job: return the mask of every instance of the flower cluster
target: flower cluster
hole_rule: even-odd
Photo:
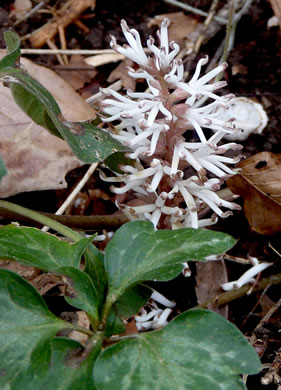
[[[110,89],[102,89],[105,96],[100,106],[104,114],[103,122],[114,122],[113,136],[131,149],[128,157],[134,160],[134,164],[121,167],[124,174],[118,174],[114,177],[102,176],[104,180],[125,184],[119,187],[113,186],[112,191],[118,195],[117,203],[131,219],[143,219],[150,220],[156,228],[199,227],[206,226],[216,222],[217,216],[226,217],[231,214],[231,210],[240,209],[238,205],[220,198],[217,193],[224,180],[237,172],[228,165],[239,162],[239,157],[225,157],[225,152],[229,150],[240,150],[241,146],[231,142],[222,144],[223,136],[239,131],[235,126],[235,118],[220,119],[222,111],[226,110],[233,95],[219,96],[214,92],[227,84],[223,81],[210,83],[214,78],[226,68],[227,64],[223,63],[202,77],[200,68],[208,62],[207,57],[200,59],[196,67],[194,75],[188,82],[184,82],[184,67],[182,61],[176,57],[180,49],[178,44],[168,41],[168,19],[163,19],[158,37],[161,45],[156,46],[153,38],[148,38],[147,47],[152,55],[148,55],[142,46],[139,34],[135,29],[129,29],[125,21],[120,24],[129,45],[119,46],[115,38],[111,36],[111,47],[136,63],[139,69],[129,68],[128,74],[133,78],[146,80],[148,87],[147,92],[127,92],[126,97]],[[207,205],[214,213],[211,218],[201,219]],[[202,105],[202,98],[209,98],[210,103]],[[134,193],[134,202],[128,202],[132,197]]]

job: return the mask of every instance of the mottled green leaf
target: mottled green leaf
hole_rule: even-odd
[[[99,304],[99,312],[102,312],[105,295],[108,282],[106,273],[104,265],[104,257],[101,251],[98,250],[94,245],[90,245],[85,253],[85,259],[86,265],[84,271],[86,273],[90,276],[97,291]]]
[[[45,233],[35,228],[25,227],[19,227],[14,225],[11,225],[0,228],[0,257],[18,261],[23,264],[29,266],[33,266],[49,272],[55,271],[58,267],[68,266],[79,267],[81,257],[84,251],[91,241],[91,237],[89,238],[83,239],[73,244],[61,240],[53,235]]]
[[[115,334],[119,334],[124,333],[126,329],[124,324],[122,320],[118,314],[115,306],[113,306],[111,311],[107,319],[105,330],[105,337],[109,337]]]
[[[90,277],[84,272],[76,268],[72,267],[63,267],[56,270],[56,273],[65,275],[68,280],[65,298],[67,302],[75,307],[85,311],[89,316],[93,324],[97,325],[98,317],[98,300],[97,291]]]
[[[10,389],[13,390],[42,390],[95,390],[92,373],[92,367],[97,355],[100,351],[100,345],[97,345],[95,349],[92,350],[90,354],[83,357],[83,348],[81,348],[80,344],[72,340],[61,338],[56,338],[51,343],[51,357],[48,369],[45,375],[41,375],[36,385],[31,377],[29,382],[26,381],[22,383],[22,389]]]
[[[145,286],[138,285],[129,289],[122,294],[115,304],[118,314],[121,316],[128,318],[132,316],[138,312],[140,308],[146,304],[152,293],[151,289]]]
[[[236,327],[214,312],[203,310],[192,310],[182,314],[161,330],[139,334],[135,339],[128,339],[120,342],[104,350],[97,360],[94,366],[94,381],[98,390],[118,390],[122,389],[131,390],[232,390],[246,389],[239,374],[255,374],[261,369],[259,359],[254,349]]]
[[[235,240],[227,234],[201,229],[193,229],[189,228],[183,229],[154,231],[153,225],[149,222],[141,221],[135,221],[123,225],[114,235],[112,239],[108,244],[105,251],[105,266],[108,274],[109,284],[109,293],[115,301],[127,288],[146,280],[158,280],[160,281],[169,280],[177,276],[181,271],[183,262],[191,260],[204,260],[206,256],[210,255],[223,253],[234,245]]]
[[[30,369],[34,374],[32,380],[36,381],[40,376],[47,372],[51,354],[50,342],[58,331],[68,327],[67,323],[57,318],[48,310],[47,306],[42,298],[33,286],[11,271],[0,269],[0,310],[1,314],[0,325],[0,389],[10,384],[12,390],[18,390],[27,389],[22,385],[26,374],[30,382]]]
[[[15,66],[20,56],[20,40],[17,34],[10,30],[3,32],[7,48],[7,55],[3,57],[0,61],[0,70],[8,67],[12,67]]]
[[[113,153],[127,151],[128,149],[103,130],[97,127],[93,123],[85,122],[69,122],[65,120],[58,105],[53,97],[46,88],[42,86],[39,82],[33,79],[24,71],[18,67],[17,59],[20,55],[19,40],[17,34],[11,31],[7,31],[4,35],[7,47],[7,55],[0,62],[0,76],[5,83],[9,85],[14,99],[21,109],[36,123],[45,128],[53,134],[66,140],[75,155],[84,162],[89,163],[98,162],[104,160]]]
[[[138,312],[141,307],[145,305],[152,293],[151,289],[145,286],[137,285],[125,291],[123,295],[119,298],[113,306],[107,321],[105,333],[105,336],[108,337],[114,334],[119,334],[125,332],[125,327],[122,318],[127,318],[131,317]]]
[[[5,165],[4,162],[0,156],[0,182],[2,178],[2,177],[6,175],[7,174],[7,170]]]

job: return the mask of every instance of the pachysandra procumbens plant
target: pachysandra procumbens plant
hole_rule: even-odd
[[[238,172],[227,164],[237,164],[240,157],[225,157],[225,152],[229,150],[240,150],[242,146],[232,142],[221,144],[224,135],[239,131],[235,126],[235,117],[223,121],[219,117],[221,112],[227,109],[233,95],[218,96],[214,91],[226,85],[225,81],[209,83],[227,67],[225,62],[201,77],[201,68],[209,61],[207,57],[200,59],[196,67],[194,74],[188,82],[184,82],[184,68],[182,60],[176,58],[180,48],[177,43],[168,41],[168,33],[169,19],[163,19],[158,37],[161,44],[157,47],[152,37],[148,39],[147,46],[152,55],[148,55],[142,46],[139,34],[135,29],[129,29],[125,21],[121,21],[121,27],[129,45],[119,46],[115,38],[111,36],[111,47],[133,61],[139,66],[138,71],[130,67],[128,73],[133,78],[147,80],[148,92],[127,92],[126,97],[108,88],[102,90],[106,96],[101,104],[101,109],[106,116],[102,121],[118,123],[110,134],[133,151],[127,155],[136,162],[134,166],[126,165],[121,167],[124,173],[111,177],[101,176],[106,180],[125,184],[119,187],[113,186],[112,191],[118,195],[117,202],[130,219],[143,219],[150,220],[156,228],[201,227],[211,225],[217,221],[217,216],[226,217],[232,214],[231,210],[241,209],[239,205],[220,198],[216,193],[225,179]],[[138,199],[135,206],[125,205],[127,193],[133,193]],[[214,213],[211,218],[202,219],[200,213],[207,205]],[[211,102],[202,106],[200,99],[208,97]],[[229,210],[223,212],[222,207]]]
[[[165,281],[173,279],[182,272],[182,262],[195,260],[200,261],[211,255],[223,253],[234,245],[235,240],[226,234],[202,229],[153,229],[157,227],[198,226],[203,223],[197,216],[202,202],[209,205],[217,214],[222,215],[221,206],[235,208],[234,204],[222,203],[215,193],[222,179],[233,172],[224,163],[231,162],[220,155],[229,148],[236,148],[235,144],[218,146],[219,139],[233,128],[232,120],[226,125],[216,119],[216,110],[225,104],[224,99],[213,95],[214,85],[206,85],[225,65],[220,66],[206,76],[199,78],[200,69],[205,60],[200,60],[193,78],[188,84],[182,82],[183,65],[175,59],[179,47],[173,43],[171,54],[168,47],[167,28],[168,21],[164,21],[160,34],[161,48],[157,49],[152,40],[148,43],[156,58],[147,57],[141,46],[138,33],[122,25],[131,47],[117,49],[139,63],[142,69],[133,76],[146,78],[151,92],[144,94],[130,94],[126,97],[110,91],[113,98],[104,100],[104,110],[109,116],[108,121],[120,120],[119,133],[114,137],[129,144],[136,165],[123,167],[127,175],[120,175],[116,180],[125,181],[125,186],[114,191],[121,194],[131,189],[141,196],[142,205],[127,209],[154,222],[140,221],[129,222],[116,231],[102,253],[92,243],[93,237],[85,238],[82,234],[31,210],[0,200],[0,207],[26,216],[50,227],[71,241],[67,241],[34,228],[11,225],[0,228],[0,256],[63,278],[67,291],[64,297],[67,303],[87,314],[89,324],[83,327],[59,318],[50,312],[45,302],[34,287],[17,274],[5,269],[0,269],[0,373],[0,389],[13,390],[26,389],[105,390],[194,389],[245,389],[239,375],[243,373],[256,373],[261,367],[256,353],[236,327],[214,312],[197,309],[188,311],[177,316],[173,310],[176,304],[153,292],[154,310],[135,315],[147,302],[152,290],[142,283],[150,280]],[[0,65],[0,75],[20,85],[18,104],[23,108],[29,107],[31,101],[39,103],[30,116],[42,122],[43,111],[52,121],[51,129],[58,128],[82,161],[102,161],[115,151],[128,150],[99,129],[85,128],[83,134],[68,134],[64,124],[59,123],[60,111],[50,93],[16,66],[20,54],[18,39],[9,33],[7,37],[8,54]],[[134,316],[138,330],[158,329],[154,331],[121,336],[125,331],[124,320]],[[74,330],[89,337],[84,344],[62,336],[64,329]],[[197,131],[199,142],[186,142],[182,135],[193,128]],[[200,95],[211,97],[215,101],[204,108],[196,107]],[[236,281],[234,285],[241,285],[258,271],[256,264],[253,270]],[[214,130],[214,135],[207,139],[202,130],[203,126]],[[194,175],[186,179],[183,173],[188,166],[194,169]],[[0,158],[0,179],[7,173]],[[207,179],[207,170],[214,173],[219,179]],[[83,159],[80,153],[87,145],[87,154]],[[100,143],[90,143],[96,136]],[[145,169],[142,164],[151,165]],[[44,125],[49,128],[50,121]]]

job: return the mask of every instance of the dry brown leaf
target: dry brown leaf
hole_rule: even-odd
[[[90,328],[90,323],[89,319],[87,315],[84,311],[77,311],[76,313],[77,317],[77,321],[75,321],[75,325],[82,327],[89,330]],[[72,331],[69,335],[68,337],[82,344],[83,345],[85,345],[88,339],[88,336],[80,332],[76,331]]]
[[[80,89],[81,88],[88,82],[96,76],[97,72],[95,69],[89,70],[84,70],[82,71],[78,69],[85,67],[87,64],[83,56],[79,55],[72,55],[70,59],[69,64],[65,67],[70,67],[74,69],[72,70],[67,70],[61,69],[56,72],[76,90]]]
[[[166,17],[170,19],[169,34],[169,41],[174,41],[178,43],[183,49],[184,45],[184,40],[187,36],[189,34],[197,27],[198,21],[192,16],[186,15],[182,12],[176,12],[172,13],[157,15],[151,20],[149,21],[148,26],[149,27],[156,25],[160,27],[161,23]]]
[[[212,298],[220,295],[222,291],[220,285],[228,281],[226,268],[224,260],[219,261],[197,262],[196,265],[197,274],[196,279],[196,289],[195,287],[198,303],[201,304],[211,299]],[[228,319],[228,305],[218,307],[215,303],[213,304],[209,303],[208,308],[209,310],[213,310]]]
[[[73,88],[58,75],[50,69],[40,66],[25,58],[21,58],[21,63],[30,75],[42,84],[53,96],[60,107],[65,118],[70,121],[85,121],[92,118],[96,117],[94,109],[87,104],[74,90]]]
[[[0,197],[2,198],[28,191],[66,188],[67,184],[64,178],[67,172],[83,164],[73,154],[66,142],[52,135],[45,129],[33,123],[31,119],[21,111],[14,101],[9,89],[0,84],[0,153],[8,169],[8,173],[2,180],[0,186]],[[66,119],[73,121],[80,121],[87,120],[95,116],[95,112],[67,83],[51,70],[37,65],[26,59],[22,59],[22,63],[30,75],[35,78],[48,89],[55,98],[59,105]]]
[[[32,283],[38,276],[41,272],[39,269],[35,268],[36,267],[25,266],[17,262],[18,261],[2,260],[0,258],[0,268],[6,269],[15,272],[27,280]]]
[[[241,195],[244,200],[244,213],[252,229],[259,233],[267,235],[273,234],[281,231],[281,154],[275,154],[268,152],[261,152],[241,162],[237,167],[242,168],[242,172],[234,176],[227,181],[228,186],[233,193]]]
[[[113,83],[115,81],[120,79],[122,83],[122,86],[127,90],[135,91],[136,87],[136,80],[128,75],[128,71],[127,66],[132,66],[133,62],[130,60],[126,58],[112,71],[107,80],[109,83]]]
[[[125,58],[124,55],[117,53],[106,53],[104,54],[96,55],[89,57],[86,58],[85,61],[87,64],[92,66],[95,67],[101,66],[107,64],[116,62],[124,59]]]
[[[65,288],[64,287],[61,276],[59,275],[46,273],[42,273],[34,279],[31,282],[41,295],[45,295],[48,291],[57,286],[59,286],[61,291]],[[61,295],[65,295],[63,293],[63,291]]]

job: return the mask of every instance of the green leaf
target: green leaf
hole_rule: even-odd
[[[121,389],[132,390],[207,390],[240,390],[245,388],[239,374],[255,374],[261,369],[257,354],[237,328],[216,313],[203,310],[191,310],[182,314],[161,330],[139,334],[135,339],[128,339],[120,342],[106,349],[98,358],[94,366],[94,381],[98,390],[117,390]]]
[[[7,48],[7,55],[3,57],[0,61],[0,69],[2,69],[15,66],[20,56],[20,40],[17,34],[12,31],[8,30],[3,33]]]
[[[86,359],[79,363],[79,358],[82,359],[81,355],[83,351],[79,343],[72,340],[61,338],[55,338],[51,344],[51,352],[52,352],[48,370],[45,375],[40,376],[35,384],[32,376],[28,382],[27,380],[22,382],[22,387],[14,390],[32,390],[36,389],[51,390],[95,390],[92,374],[92,367],[97,355],[100,351],[100,345],[97,345]]]
[[[40,83],[33,79],[26,73],[20,69],[8,68],[0,71],[0,76],[10,77],[12,94],[16,102],[27,115],[38,124],[44,127],[52,133],[60,136],[67,141],[73,152],[79,159],[86,163],[90,163],[102,161],[108,157],[111,153],[128,151],[128,148],[120,143],[103,130],[94,126],[87,122],[69,122],[64,119],[60,110],[57,104],[52,96]]]
[[[92,280],[94,285],[96,288],[98,295],[99,307],[99,311],[101,314],[102,310],[106,291],[108,283],[107,277],[104,265],[104,256],[94,245],[90,245],[85,252],[84,256],[85,256],[86,265],[84,271],[84,272],[88,274]]]
[[[30,78],[30,84],[33,86],[40,85],[40,93],[41,99],[39,99],[37,95],[30,91],[21,84],[15,82],[10,84],[10,89],[13,96],[14,100],[21,109],[24,112],[37,124],[43,127],[47,130],[52,134],[58,137],[63,138],[62,134],[58,131],[56,126],[50,116],[47,109],[45,108],[47,105],[57,118],[62,118],[62,114],[59,107],[52,96],[48,91],[43,89],[43,87],[37,81]],[[16,76],[21,76],[21,79],[25,80],[29,76],[19,69],[18,68]],[[41,101],[43,97],[46,100],[44,105]],[[10,70],[9,73],[14,72]]]
[[[71,267],[63,267],[56,270],[56,273],[66,275],[68,280],[67,289],[67,294],[64,299],[71,305],[87,312],[92,323],[92,325],[98,324],[98,300],[97,291],[90,277],[84,272],[78,269]]]
[[[73,152],[79,159],[86,163],[91,163],[96,162],[103,161],[109,156],[113,153],[117,152],[121,152],[128,151],[129,149],[110,136],[107,132],[86,122],[72,123],[68,122],[64,122],[64,125],[68,124],[70,131],[73,125],[74,130],[79,128],[79,134],[74,134],[67,129],[63,131],[59,131],[62,133],[64,139],[67,141]]]
[[[138,285],[129,289],[122,294],[115,304],[118,314],[123,317],[127,318],[131,317],[138,312],[140,308],[146,304],[152,293],[151,289],[145,286]]]
[[[149,222],[141,221],[135,221],[123,225],[114,235],[112,239],[108,244],[105,251],[105,266],[108,274],[109,284],[109,294],[114,302],[127,288],[146,280],[157,280],[162,281],[169,280],[177,276],[181,271],[183,262],[191,260],[204,260],[206,256],[210,255],[223,253],[234,245],[235,240],[227,234],[201,229],[193,229],[189,228],[183,229],[154,231],[153,225]]]
[[[118,314],[115,306],[113,306],[111,311],[107,319],[105,330],[105,337],[109,337],[115,334],[120,334],[124,333],[126,329],[124,324],[122,320]]]
[[[2,177],[6,175],[7,174],[7,170],[5,165],[4,162],[0,156],[0,182],[2,178]]]
[[[11,31],[6,31],[4,35],[7,47],[7,54],[0,62],[0,76],[5,82],[9,84],[14,99],[21,109],[36,123],[45,128],[53,134],[66,140],[75,155],[84,162],[89,163],[103,161],[113,153],[128,151],[128,148],[120,143],[103,130],[88,122],[75,123],[66,121],[63,116],[59,107],[52,95],[37,81],[31,78],[28,74],[18,67],[17,61],[20,55],[20,42],[17,34]],[[92,122],[97,124],[97,121]]]
[[[48,310],[47,306],[42,298],[33,286],[11,271],[0,269],[0,310],[1,314],[0,327],[0,338],[1,342],[0,355],[0,388],[10,384],[12,389],[22,390],[26,387],[20,385],[31,368],[34,373],[34,381],[39,376],[44,374],[48,369],[51,353],[50,342],[59,331],[70,326],[65,322],[57,318]]]
[[[105,165],[113,171],[122,174],[124,174],[124,170],[123,172],[120,168],[121,165],[129,165],[134,166],[136,161],[125,156],[125,153],[117,152],[115,153],[110,155],[104,162]]]
[[[114,334],[119,334],[125,332],[125,327],[121,317],[126,318],[131,317],[138,312],[141,307],[145,305],[152,293],[151,289],[145,286],[137,285],[125,291],[125,292],[116,302],[113,306],[107,320],[105,332],[105,336],[109,337]]]
[[[0,251],[1,257],[13,260],[16,260],[25,265],[32,266],[42,269],[43,271],[54,272],[57,268],[65,266],[79,267],[81,257],[84,251],[91,241],[91,237],[86,239],[82,239],[76,243],[72,244],[61,240],[53,235],[45,233],[35,228],[23,227],[18,227],[13,225],[10,225],[0,228]]]

